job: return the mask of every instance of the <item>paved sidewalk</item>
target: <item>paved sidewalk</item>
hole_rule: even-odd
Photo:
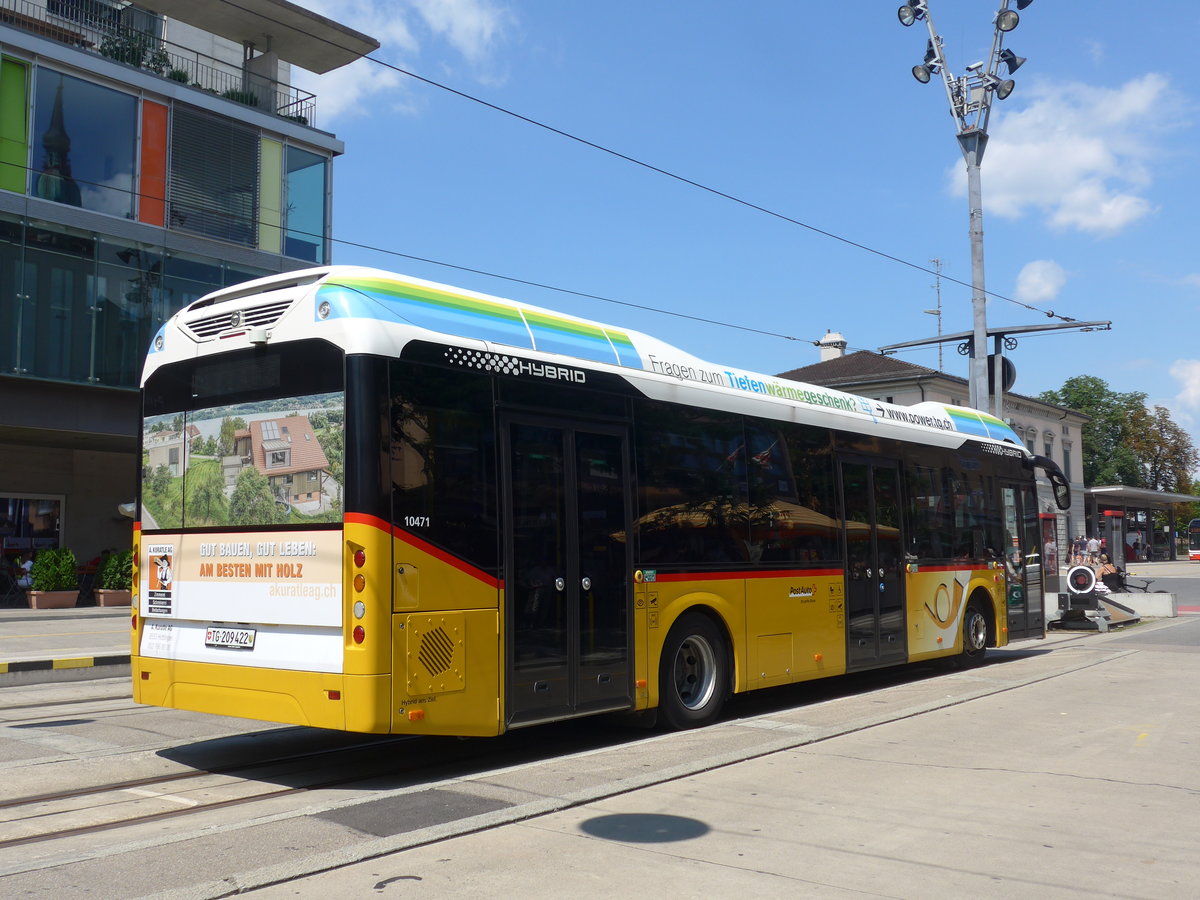
[[[503,822],[482,814],[471,823],[384,838],[421,794],[396,798],[389,814],[361,821],[362,843],[341,854],[329,853],[323,872],[310,860],[160,895],[191,900],[245,894],[258,898],[401,896],[407,898],[663,898],[930,897],[1190,900],[1197,896],[1200,777],[1194,754],[1200,739],[1200,619],[1182,617],[1105,635],[1057,635],[1031,650],[996,652],[997,662],[983,668],[704,729],[693,738],[714,741],[727,731],[760,729],[762,744],[791,733],[795,745],[719,764],[689,755],[688,735],[667,737],[686,773],[630,791],[600,790],[542,815],[511,812]],[[928,695],[879,721],[872,718],[890,697]],[[642,747],[624,749],[630,770],[651,763],[654,755]],[[472,788],[495,790],[501,774],[488,772]],[[545,781],[527,786],[531,797],[541,796]],[[444,793],[469,789],[462,783],[439,786]]]
[[[130,658],[130,608],[79,607],[59,610],[0,609],[0,686],[109,677],[128,677]]]

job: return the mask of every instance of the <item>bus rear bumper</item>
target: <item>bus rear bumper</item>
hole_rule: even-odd
[[[131,661],[134,701],[142,704],[280,723],[366,733],[389,733],[391,675],[354,675],[255,668],[134,656]]]

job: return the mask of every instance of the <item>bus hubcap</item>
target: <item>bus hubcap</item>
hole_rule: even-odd
[[[715,689],[716,675],[715,654],[711,645],[705,638],[693,635],[683,641],[676,656],[674,670],[674,680],[677,693],[682,704],[689,710],[696,710],[705,706],[713,695]]]

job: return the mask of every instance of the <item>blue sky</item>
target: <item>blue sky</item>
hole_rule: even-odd
[[[944,90],[937,80],[922,86],[909,73],[925,52],[925,26],[901,27],[894,2],[807,3],[794,0],[609,0],[300,0],[300,4],[378,38],[382,60],[842,238],[927,268],[940,258],[945,276],[971,282],[964,168]],[[335,243],[335,262],[370,265],[529,302],[647,332],[711,361],[773,374],[819,360],[813,343],[828,330],[843,332],[854,350],[936,335],[934,276],[675,181],[363,60],[322,77],[297,72],[295,81],[317,94],[317,123],[347,142],[335,168],[334,238],[793,338],[775,337],[582,298]],[[1026,59],[1011,97],[994,103],[982,173],[987,288],[1075,320],[1112,320],[1113,331],[1030,336],[1009,354],[1018,370],[1015,392],[1034,395],[1078,374],[1099,375],[1118,391],[1143,391],[1200,440],[1200,345],[1193,317],[1198,304],[1196,87],[1192,82],[1200,9],[1175,0],[1144,4],[1034,0],[1005,44]],[[930,1],[952,72],[987,56],[997,2]],[[971,330],[970,288],[942,281],[943,331]],[[1047,315],[992,298],[988,326],[1047,325]],[[937,368],[937,349],[904,352],[902,359]],[[966,377],[966,360],[946,345],[945,370]]]

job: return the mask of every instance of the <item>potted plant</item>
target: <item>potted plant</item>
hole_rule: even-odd
[[[96,604],[101,607],[124,606],[131,606],[132,560],[132,550],[127,550],[122,552],[107,554],[101,561],[97,574]]]
[[[27,594],[30,608],[37,609],[66,608],[75,606],[78,598],[78,578],[76,558],[73,552],[66,548],[47,548],[38,552],[35,556],[30,574],[31,578],[31,587]]]

